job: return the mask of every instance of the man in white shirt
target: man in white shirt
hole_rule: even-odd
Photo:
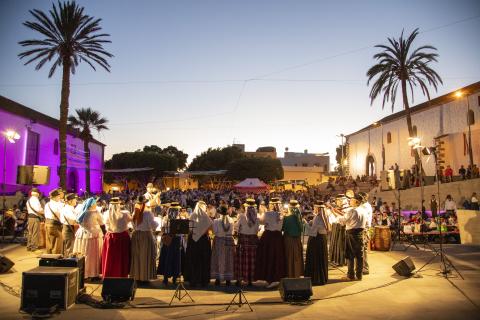
[[[445,213],[445,217],[447,220],[449,216],[455,214],[457,209],[456,204],[451,195],[449,193],[446,197],[446,198],[444,205]]]
[[[77,195],[73,193],[70,193],[65,196],[65,206],[61,209],[61,213],[60,220],[62,224],[63,251],[63,256],[66,257],[70,256],[72,253],[75,237],[74,224],[75,226],[76,215],[75,208],[77,204]]]
[[[29,251],[34,251],[38,249],[38,245],[40,237],[40,223],[44,216],[43,209],[39,200],[39,190],[36,188],[32,188],[31,195],[26,204],[28,215],[28,226],[27,249]]]
[[[60,220],[61,210],[64,205],[62,201],[63,195],[63,191],[60,189],[55,189],[50,192],[50,201],[46,204],[44,209],[46,221],[45,227],[46,229],[46,252],[49,254],[61,254],[63,245],[62,238],[62,224]]]
[[[363,262],[363,231],[366,225],[366,218],[362,210],[357,210],[363,198],[360,195],[356,194],[352,197],[347,194],[347,198],[349,198],[351,208],[346,211],[344,215],[341,215],[334,211],[333,212],[338,215],[338,222],[346,226],[346,254],[348,265],[348,270],[346,280],[351,281],[355,280],[355,275],[358,280],[362,280]]]
[[[373,213],[373,209],[371,205],[368,201],[368,194],[364,192],[359,192],[360,197],[362,198],[362,204],[356,209],[362,211],[365,217],[366,222],[364,231],[363,258],[363,275],[369,275],[368,252],[368,244],[370,240],[370,235],[369,230],[372,226]]]

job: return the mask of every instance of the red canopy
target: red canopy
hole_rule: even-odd
[[[255,193],[260,193],[268,190],[269,186],[265,183],[257,178],[247,178],[241,182],[235,185],[234,184],[234,189],[239,192],[243,192],[248,193],[248,192]]]

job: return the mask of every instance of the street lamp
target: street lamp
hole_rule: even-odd
[[[16,131],[12,130],[8,130],[4,132],[3,133],[5,139],[4,146],[4,152],[3,173],[3,205],[4,213],[5,215],[6,205],[6,166],[7,158],[6,154],[7,148],[7,141],[13,144],[14,144],[16,140],[20,139],[20,136]]]
[[[470,168],[473,168],[473,157],[471,141],[471,127],[470,114],[471,112],[469,102],[468,95],[459,90],[460,91],[456,91],[454,95],[457,99],[461,99],[464,95],[465,96],[467,107],[467,115],[468,135],[468,146],[469,160]]]

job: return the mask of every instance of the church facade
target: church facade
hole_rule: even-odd
[[[420,145],[424,147],[437,147],[439,166],[444,170],[449,164],[456,175],[461,165],[467,168],[470,163],[469,150],[472,150],[473,163],[478,166],[480,162],[480,82],[476,82],[458,90],[438,97],[424,103],[411,107],[411,113],[413,129],[420,141]],[[409,141],[405,112],[401,111],[377,121],[370,125],[346,136],[347,151],[346,160],[348,174],[354,177],[365,175],[376,175],[379,179],[381,171],[387,170],[396,164],[402,170],[410,169],[414,163],[414,159]],[[422,155],[422,163],[427,176],[435,176],[435,158],[431,155]],[[471,148],[468,144],[471,139]]]

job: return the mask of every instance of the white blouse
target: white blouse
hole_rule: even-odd
[[[135,224],[135,222],[132,222],[134,229],[134,230],[141,231],[155,231],[159,225],[157,221],[155,221],[154,217],[151,211],[149,211],[145,210],[143,213],[143,217],[142,222],[138,225]]]
[[[283,222],[283,216],[279,213],[274,211],[270,211],[265,213],[261,216],[260,221],[265,227],[265,230],[274,231],[280,231],[282,230]]]
[[[251,235],[257,234],[259,230],[259,228],[260,222],[258,218],[256,219],[255,223],[250,226],[248,224],[248,220],[245,214],[241,214],[238,218],[238,221],[235,223],[234,230],[240,234]]]
[[[327,234],[327,230],[325,225],[322,219],[319,215],[316,215],[313,220],[309,223],[305,223],[305,231],[306,235],[314,237],[318,234]]]
[[[95,210],[90,210],[86,213],[83,221],[80,225],[80,227],[77,231],[75,237],[80,239],[91,238],[103,237],[103,235],[100,226],[104,224],[102,215],[98,211],[94,209]]]
[[[223,217],[222,217],[215,219],[213,222],[213,232],[216,237],[223,237],[232,236],[234,229],[234,222],[232,218],[231,217],[227,217],[228,223],[230,223],[226,226],[228,226],[227,230],[224,230],[222,223],[223,219]]]
[[[111,219],[109,219],[109,213],[107,210],[105,217],[105,224],[107,231],[114,233],[120,233],[128,230],[128,225],[132,218],[128,210],[122,210],[118,213],[120,213],[121,217],[115,220]]]

